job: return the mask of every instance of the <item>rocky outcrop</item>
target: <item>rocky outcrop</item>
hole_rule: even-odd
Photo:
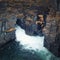
[[[0,47],[6,43],[12,40],[15,40],[16,36],[15,38],[15,27],[16,21],[16,17],[12,15],[11,16],[7,15],[9,16],[7,19],[5,15],[5,19],[3,15],[0,19]]]
[[[60,36],[59,38],[60,32],[60,19],[57,15],[57,13],[55,18],[50,18],[48,15],[47,17],[45,30],[44,32],[45,36],[45,40],[44,44],[47,49],[51,51],[54,55],[59,56],[60,56],[60,51],[59,53],[60,47]],[[58,13],[59,13],[59,12],[58,11]]]

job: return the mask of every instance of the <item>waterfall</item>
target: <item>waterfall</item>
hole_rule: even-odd
[[[16,40],[20,42],[21,45],[23,45],[24,49],[36,50],[34,51],[38,50],[42,50],[44,45],[44,36],[40,37],[41,36],[30,36],[25,33],[25,30],[18,26],[16,28]]]

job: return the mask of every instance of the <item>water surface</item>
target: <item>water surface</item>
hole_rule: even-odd
[[[0,60],[60,60],[60,59],[59,59],[56,57],[51,53],[44,47],[44,36],[40,37],[41,36],[31,36],[27,35],[23,29],[18,26],[16,28],[16,34],[15,32],[16,36],[16,40],[14,40],[5,45],[4,47],[0,48]]]

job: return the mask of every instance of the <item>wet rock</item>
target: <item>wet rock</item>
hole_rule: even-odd
[[[51,52],[56,56],[60,56],[59,53],[60,55],[59,51],[60,47],[58,46],[60,46],[59,41],[60,43],[60,36],[59,38],[60,30],[60,21],[59,23],[60,19],[52,18],[54,19],[47,19],[46,24],[45,31],[44,32],[45,36],[45,40],[44,45],[49,51],[50,49],[50,53]]]
[[[15,39],[16,38],[15,35],[15,30],[16,18],[13,16],[11,16],[8,18],[4,17],[6,18],[2,17],[0,20],[1,20],[0,23],[0,47],[6,43],[10,41]]]

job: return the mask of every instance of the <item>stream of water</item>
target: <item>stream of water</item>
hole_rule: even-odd
[[[22,27],[17,26],[16,29],[16,33],[15,31],[16,36],[16,40],[10,42],[0,49],[0,60],[60,60],[60,59],[55,56],[44,47],[44,36],[40,37],[41,36],[30,36],[25,33],[24,29],[20,28]]]

